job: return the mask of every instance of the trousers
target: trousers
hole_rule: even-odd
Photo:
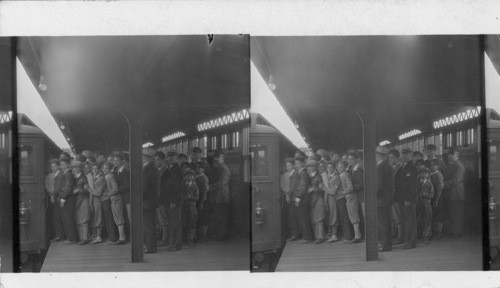
[[[297,216],[299,229],[301,235],[304,240],[312,241],[313,239],[313,235],[312,228],[310,220],[310,211],[311,193],[304,195],[299,203]]]
[[[336,202],[339,214],[339,221],[342,228],[343,236],[344,240],[350,240],[353,238],[352,233],[351,223],[348,214],[346,203],[346,199],[345,198],[341,198],[336,200]]]
[[[181,248],[182,244],[182,232],[181,207],[177,205],[174,209],[167,207],[168,230],[169,232],[169,243],[171,247],[176,248]]]
[[[117,241],[118,240],[117,229],[113,216],[113,212],[111,206],[111,202],[110,198],[105,200],[101,201],[102,213],[103,211],[104,226],[106,230],[108,238],[108,241],[113,242]]]
[[[144,209],[143,212],[143,216],[144,238],[144,242],[147,250],[156,250],[157,248],[156,243],[157,245],[156,238],[155,228],[156,222],[156,208],[151,208],[153,209]]]
[[[414,246],[416,246],[417,240],[417,229],[416,208],[416,204],[411,204],[408,206],[403,205],[405,204],[401,204],[403,220],[403,226],[405,243]]]
[[[378,207],[377,209],[378,231],[378,239],[381,244],[382,248],[387,249],[392,247],[391,236],[391,207]]]
[[[78,241],[75,222],[75,205],[76,199],[75,195],[69,195],[66,199],[65,204],[64,202],[64,207],[62,207],[62,218],[64,234],[66,235],[66,239],[74,242]]]
[[[289,226],[290,225],[291,236],[300,237],[300,232],[298,220],[298,208],[293,201],[290,201],[287,206],[288,206]]]

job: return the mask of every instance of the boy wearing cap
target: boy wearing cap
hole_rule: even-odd
[[[80,242],[78,242],[78,245],[84,245],[90,242],[91,240],[89,237],[89,222],[90,218],[89,199],[89,193],[87,189],[87,178],[83,171],[83,164],[79,161],[75,161],[72,166],[74,177],[75,175],[75,185],[72,193],[76,195],[76,201],[75,205],[76,213],[76,221]]]
[[[438,159],[431,159],[431,167],[430,180],[433,185],[434,191],[434,196],[431,202],[431,205],[433,209],[433,213],[432,234],[433,238],[437,240],[443,236],[441,234],[443,226],[441,222],[440,224],[437,220],[443,218],[442,215],[444,214],[443,207],[444,207],[440,200],[442,194],[442,190],[444,186],[443,181],[444,181],[443,176],[439,170],[441,166],[442,161]]]
[[[63,244],[73,244],[78,241],[78,237],[76,232],[75,219],[74,212],[75,214],[75,207],[76,197],[73,193],[73,189],[75,184],[75,180],[73,174],[71,170],[70,160],[67,158],[63,158],[60,160],[61,170],[63,173],[61,187],[57,194],[57,199],[59,204],[62,209],[62,220],[64,235],[67,237]]]
[[[401,159],[403,163],[402,167],[396,172],[394,182],[395,191],[394,196],[394,200],[401,209],[401,213],[404,233],[404,249],[411,249],[416,248],[417,242],[417,226],[416,215],[417,193],[418,170],[416,168],[411,158],[412,157],[411,150],[407,148],[402,148]]]
[[[419,169],[419,178],[417,192],[418,190],[419,221],[422,228],[424,240],[424,244],[430,244],[429,240],[431,229],[432,213],[431,200],[434,196],[434,189],[432,184],[429,178],[430,171],[427,167],[423,167]]]
[[[198,215],[197,213],[196,204],[199,198],[199,190],[194,180],[195,178],[195,174],[193,170],[190,169],[185,172],[185,181],[183,187],[183,203],[182,216],[183,227],[186,234],[186,238],[188,241],[188,246],[193,248],[194,244],[194,238],[196,231],[196,226]]]
[[[115,174],[118,187],[118,191],[120,194],[126,213],[124,216],[127,216],[125,220],[129,229],[131,216],[130,199],[130,172],[125,165],[125,154],[118,152],[114,155],[113,159]],[[125,235],[128,235],[127,231]]]
[[[339,188],[340,191],[338,193],[342,194],[345,198],[346,202],[347,214],[350,221],[353,226],[354,230],[354,238],[350,240],[345,239],[342,243],[358,243],[362,241],[360,228],[359,205],[358,199],[356,193],[354,193],[351,177],[349,173],[347,172],[348,164],[346,161],[341,161],[337,164],[337,168],[340,174],[341,185]]]

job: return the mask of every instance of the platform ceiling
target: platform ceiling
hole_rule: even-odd
[[[105,145],[112,150],[128,150],[127,122],[116,109],[123,111],[138,109],[148,114],[144,128],[144,141],[158,143],[161,137],[180,130],[192,130],[198,123],[226,113],[248,108],[250,103],[249,35],[216,35],[210,46],[207,41],[207,35],[187,36],[120,36],[98,37],[23,37],[18,40],[18,55],[33,83],[37,87],[42,73],[48,87],[46,91],[39,91],[48,107],[58,121],[63,121],[69,129],[78,151],[92,147]],[[191,108],[171,108],[178,105],[189,106]]]
[[[371,109],[376,105],[381,105],[382,109],[377,115],[377,140],[385,139],[396,140],[398,135],[413,129],[429,129],[432,121],[461,110],[466,106],[477,106],[481,104],[482,84],[482,60],[483,50],[480,36],[332,36],[330,37],[251,37],[251,59],[266,80],[271,74],[278,88],[273,92],[293,120],[299,124],[299,129],[306,137],[314,149],[348,147],[352,145],[362,148],[362,126],[355,113],[340,104],[345,104],[361,112]]]

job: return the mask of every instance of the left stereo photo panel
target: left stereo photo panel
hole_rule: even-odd
[[[55,37],[17,37],[17,110],[19,121],[19,268],[20,272],[114,272],[137,271],[204,271],[249,270],[250,256],[250,233],[249,208],[250,198],[248,136],[250,121],[250,56],[248,35],[193,35],[183,36]]]

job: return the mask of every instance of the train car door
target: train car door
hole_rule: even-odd
[[[281,196],[279,184],[279,138],[277,133],[258,133],[258,129],[253,129],[255,133],[251,133],[250,142],[251,169],[252,181],[252,252],[274,252],[281,247],[281,202]]]
[[[500,247],[500,216],[499,212],[500,198],[500,125],[494,129],[491,127],[488,128],[488,159],[489,193],[489,227],[490,247]]]
[[[44,249],[46,245],[45,212],[48,200],[45,195],[44,182],[45,178],[44,167],[44,141],[43,134],[39,133],[23,133],[23,130],[28,129],[32,132],[37,132],[37,128],[22,125],[20,130],[19,137],[19,182],[20,188],[19,226],[20,252],[39,251]]]

